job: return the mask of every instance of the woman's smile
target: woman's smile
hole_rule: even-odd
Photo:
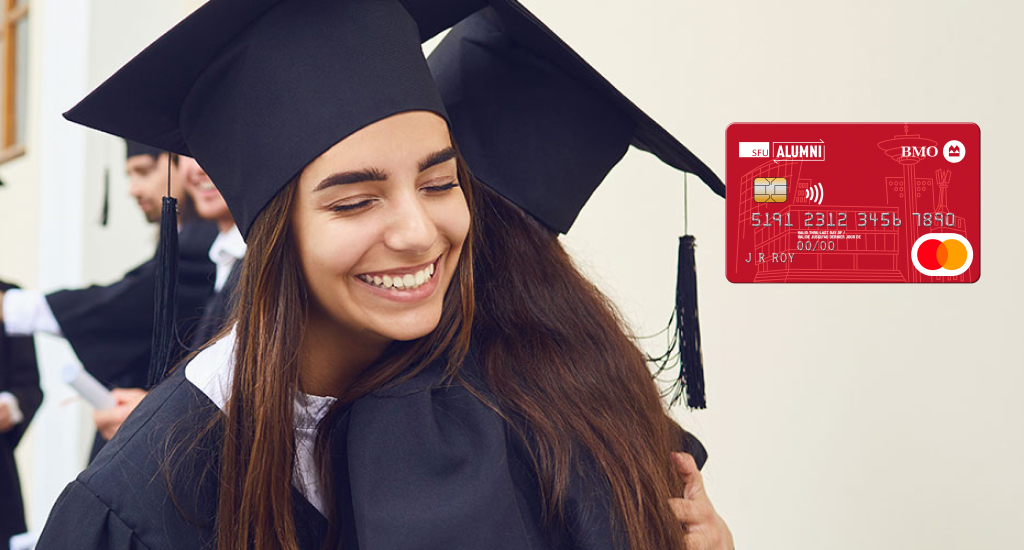
[[[438,287],[438,269],[443,269],[441,261],[443,254],[431,262],[415,266],[361,274],[356,277],[364,288],[372,295],[399,302],[416,302],[432,296]]]

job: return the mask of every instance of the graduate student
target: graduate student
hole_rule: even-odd
[[[203,309],[201,319],[195,324],[194,333],[183,335],[190,349],[199,349],[224,326],[231,308],[233,294],[241,269],[241,260],[244,256],[246,245],[235,224],[228,207],[222,196],[196,161],[189,157],[180,157],[179,166],[192,207],[199,218],[217,223],[218,233],[209,250],[209,259],[216,267],[213,290]],[[98,432],[107,440],[111,439],[127,417],[148,393],[144,388],[115,388],[113,393],[119,404],[112,409],[94,411],[93,416]]]
[[[0,545],[6,545],[9,537],[26,531],[21,488],[15,460],[14,451],[41,403],[43,396],[40,386],[34,345],[31,337],[8,337],[0,330]],[[13,286],[0,280],[0,290],[10,290]]]
[[[202,168],[194,159],[188,158],[183,164],[186,188],[200,218],[213,221],[217,224],[218,234],[209,250],[209,257],[216,267],[216,272],[213,295],[208,299],[194,333],[188,336],[191,349],[199,349],[221,330],[227,320],[233,301],[234,290],[237,285],[246,248],[245,242],[235,223],[230,210],[222,195]]]
[[[472,351],[474,218],[486,216],[474,199],[476,188],[453,146],[445,113],[420,50],[420,30],[399,3],[383,0],[268,2],[211,0],[148,48],[67,115],[73,120],[194,156],[219,186],[248,245],[238,288],[234,329],[155,387],[100,456],[59,498],[37,548],[319,548],[325,540],[340,539],[344,548],[551,548],[543,520],[515,492],[508,460],[498,467],[488,458],[524,459],[521,449],[545,438],[515,440],[516,426],[498,409],[485,406],[506,396],[500,390],[488,398],[491,358]],[[620,373],[633,389],[609,393],[614,398],[640,397],[640,403],[597,403],[619,414],[636,453],[612,464],[612,472],[652,498],[644,516],[653,539],[683,545],[683,529],[669,508],[674,478],[667,460],[672,442],[656,390],[641,356]],[[601,490],[602,471],[582,455],[578,481],[597,489],[569,517],[593,507],[606,519],[630,510]],[[582,532],[562,524],[557,541],[568,535],[581,548],[617,545],[624,531],[605,521]],[[417,439],[447,445],[421,447],[405,458],[408,470],[387,469],[390,444]],[[391,482],[417,488],[385,523],[375,499],[392,496]],[[126,114],[113,109],[122,95],[137,97],[141,88],[166,92]],[[582,443],[569,431],[568,444]],[[322,436],[319,454],[312,442]],[[610,435],[606,424],[595,433]]]

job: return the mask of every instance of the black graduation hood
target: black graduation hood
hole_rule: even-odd
[[[672,167],[697,175],[717,194],[724,197],[725,185],[705,164],[625,96],[516,0],[492,0],[491,6],[459,22],[427,58],[450,117],[453,134],[472,173],[488,185],[556,231],[566,233],[597,186],[631,145],[652,153]]]
[[[448,119],[422,53],[420,28],[399,0],[210,0],[154,42],[65,114],[66,119],[163,150],[194,157],[220,189],[243,236],[247,235],[255,218],[280,189],[321,153],[357,130],[396,113],[425,109]],[[444,1],[445,10],[424,20],[424,33],[435,33],[447,26],[443,17],[459,17],[479,7],[476,2]],[[427,4],[416,4],[422,14]]]

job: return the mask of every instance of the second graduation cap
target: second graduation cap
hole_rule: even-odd
[[[452,131],[471,172],[484,183],[558,233],[566,233],[598,185],[632,145],[652,153],[668,165],[699,176],[716,194],[724,196],[724,184],[706,165],[611,84],[540,21],[514,0],[493,0],[492,5],[456,25],[428,58],[451,119]],[[677,391],[685,387],[689,407],[705,408],[702,358],[697,313],[693,236],[685,235],[680,242],[673,344],[682,363]],[[669,363],[674,356],[671,351],[658,360]]]

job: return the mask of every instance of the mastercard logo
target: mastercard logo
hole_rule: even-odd
[[[962,274],[969,268],[973,260],[973,249],[970,243],[962,235],[950,233],[928,233],[917,239],[913,246],[911,253],[912,260],[916,269],[923,274],[931,276],[954,276]]]

